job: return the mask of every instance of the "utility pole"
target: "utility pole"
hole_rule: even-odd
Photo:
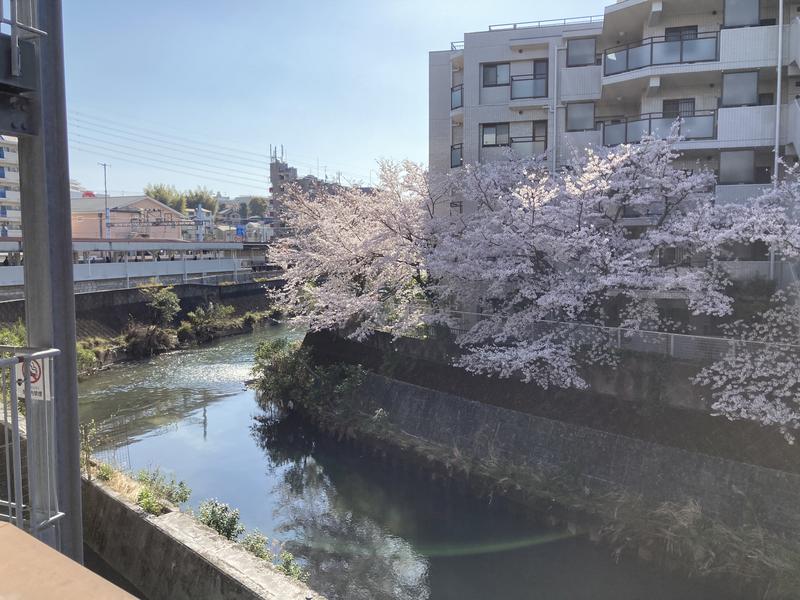
[[[104,188],[105,208],[104,212],[105,226],[105,235],[100,236],[107,239],[110,238],[109,232],[110,220],[110,216],[108,204],[107,170],[110,164],[103,162],[98,162],[98,165],[103,167],[104,179]]]

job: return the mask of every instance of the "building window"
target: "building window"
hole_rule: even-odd
[[[497,123],[495,124],[484,124],[482,127],[482,132],[481,139],[483,147],[502,146],[506,146],[510,144],[509,129],[509,123]]]
[[[688,40],[694,40],[698,38],[698,27],[694,24],[693,26],[671,27],[665,28],[665,42]]]
[[[571,39],[567,41],[567,67],[583,66],[596,64],[595,38],[586,38],[584,39]]]
[[[752,183],[755,181],[755,151],[751,150],[743,150],[741,151],[724,151],[720,153],[720,161],[719,182],[722,184],[729,184]]]
[[[733,27],[756,26],[760,24],[760,4],[759,0],[724,0],[724,27]]]
[[[6,198],[7,196],[7,188],[3,187],[0,187],[0,198]]]
[[[500,63],[496,64],[487,64],[483,65],[483,87],[505,86],[510,84],[510,67],[509,63]]]
[[[573,103],[567,104],[566,111],[566,131],[583,131],[595,129],[594,108],[594,102],[583,102],[579,103]]]
[[[758,71],[750,71],[752,72],[723,73],[723,88],[721,105],[725,107],[753,105],[758,105]]]
[[[538,59],[533,62],[533,73],[529,74],[517,75],[511,77],[511,99],[530,98],[543,98],[548,96],[548,59]]]
[[[664,118],[670,118],[674,119],[680,117],[689,117],[694,116],[695,110],[695,98],[687,98],[685,99],[680,99],[664,100],[662,107],[662,114]]]
[[[769,106],[775,104],[774,95],[771,91],[766,93],[759,93],[758,98],[758,104],[762,106]]]

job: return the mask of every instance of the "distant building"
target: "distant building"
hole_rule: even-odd
[[[106,199],[102,196],[72,198],[72,223],[73,239],[147,239],[180,240],[184,237],[183,232],[187,224],[187,218],[179,212],[152,198],[142,195],[137,196],[109,197],[107,203],[108,209],[108,224],[105,215]]]
[[[19,158],[16,138],[8,136],[0,136],[0,237],[21,237],[21,221],[19,175]]]

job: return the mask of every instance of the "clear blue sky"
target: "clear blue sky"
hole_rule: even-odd
[[[482,30],[493,23],[601,14],[604,3],[573,0],[551,3],[510,0],[297,0],[282,2],[263,0],[140,0],[136,2],[89,0],[64,1],[66,65],[70,138],[71,177],[91,189],[102,190],[102,170],[97,161],[109,162],[109,193],[137,193],[149,182],[173,183],[181,189],[203,185],[228,195],[265,193],[268,144],[284,144],[288,159],[303,173],[327,170],[329,176],[340,170],[346,179],[367,181],[378,157],[427,161],[427,51],[446,48],[466,31]]]

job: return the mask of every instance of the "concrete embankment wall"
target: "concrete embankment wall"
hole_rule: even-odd
[[[321,596],[303,584],[285,576],[263,561],[199,523],[189,515],[175,510],[156,517],[148,514],[98,482],[83,480],[83,522],[85,543],[112,568],[139,590],[150,600],[257,600],[325,600]]]
[[[624,387],[624,397],[588,391],[545,390],[522,382],[470,375],[441,361],[442,349],[432,341],[404,340],[394,342],[382,336],[362,343],[346,340],[329,333],[307,334],[305,343],[318,361],[360,363],[372,372],[359,392],[361,402],[371,412],[383,407],[392,428],[441,447],[444,456],[465,456],[469,460],[492,459],[495,463],[529,470],[533,478],[543,473],[576,481],[576,488],[599,493],[611,491],[640,496],[651,504],[696,500],[706,514],[734,526],[757,521],[776,532],[800,532],[800,515],[793,509],[800,494],[800,453],[776,432],[750,423],[732,422],[698,410],[677,407],[664,400],[664,394],[647,397],[650,382],[639,388]]]
[[[490,459],[502,465],[528,470],[537,476],[545,472],[559,477],[567,474],[592,495],[621,490],[643,498],[649,506],[671,501],[683,504],[690,499],[696,500],[707,515],[734,526],[753,522],[753,511],[757,512],[759,523],[773,532],[800,535],[800,514],[795,510],[800,491],[800,475],[711,456],[519,412],[369,373],[358,393],[370,406],[385,409],[388,421],[395,429],[442,447],[447,455],[457,454],[470,460]]]
[[[77,333],[79,339],[93,336],[110,338],[119,334],[130,320],[145,321],[149,318],[145,300],[139,288],[123,289],[80,293],[75,296],[76,307]],[[228,304],[233,305],[239,314],[252,310],[264,310],[267,306],[266,290],[281,284],[279,280],[261,283],[255,282],[225,285],[185,284],[175,285],[174,290],[181,300],[182,310],[181,315],[209,302]],[[0,324],[9,324],[25,318],[24,300],[0,301]]]

